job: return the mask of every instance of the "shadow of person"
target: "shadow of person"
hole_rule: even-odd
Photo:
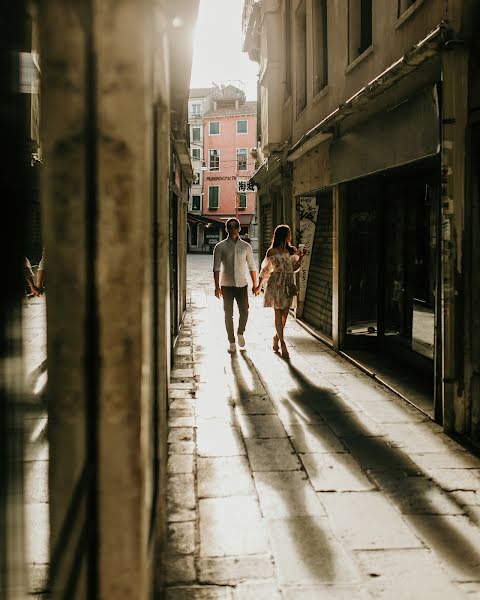
[[[345,551],[331,532],[324,509],[311,485],[277,416],[273,414],[275,411],[259,375],[247,353],[243,353],[239,356],[232,354],[231,363],[234,387],[232,391],[236,409],[236,417],[243,432],[263,516],[266,520],[273,552],[275,556],[280,580],[284,585],[310,585],[330,583],[353,584],[357,579],[357,572]],[[285,464],[281,465],[281,456],[272,461],[269,456],[277,450],[285,455]],[[262,450],[266,455],[258,457]],[[268,427],[274,428],[269,432]]]
[[[428,545],[435,552],[452,567],[461,580],[479,580],[480,564],[480,535],[468,523],[476,524],[475,518],[465,514],[464,508],[452,495],[448,496],[438,484],[401,449],[390,444],[387,436],[370,431],[361,414],[350,410],[347,401],[330,389],[318,386],[307,377],[293,362],[289,361],[286,365],[296,389],[281,404],[288,406],[292,414],[300,413],[310,419],[320,415],[332,434],[335,429],[342,443],[365,472],[374,477],[376,484],[397,508],[413,529]],[[306,439],[305,432],[306,425],[295,428],[293,443],[299,453],[312,446],[312,441]],[[320,425],[309,427],[309,434],[317,437],[317,442],[322,444],[321,435],[327,431]]]

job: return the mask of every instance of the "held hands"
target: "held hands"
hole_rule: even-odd
[[[255,296],[258,296],[260,294],[261,286],[259,285],[252,287],[252,291]]]

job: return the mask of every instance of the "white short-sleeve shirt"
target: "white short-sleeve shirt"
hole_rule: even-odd
[[[229,237],[215,245],[213,256],[213,272],[221,272],[220,279],[220,285],[227,287],[243,287],[248,285],[246,274],[247,268],[249,272],[257,270],[255,264],[251,245],[239,238],[235,241]]]

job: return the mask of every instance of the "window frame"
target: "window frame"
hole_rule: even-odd
[[[199,194],[192,194],[192,205],[191,203],[192,208],[190,209],[195,210],[201,210],[201,195]],[[198,207],[197,209],[194,205],[194,199],[197,198],[198,198]]]
[[[238,119],[240,120],[236,120],[236,134],[239,135],[248,135],[248,126],[249,124],[247,119]],[[246,131],[242,132],[238,131],[238,127],[239,123],[245,123],[246,125]]]
[[[294,22],[295,32],[294,36],[295,42],[295,95],[296,113],[297,117],[307,107],[308,99],[307,70],[308,65],[307,54],[307,33],[308,29],[307,8],[307,4],[306,0],[301,0],[295,12],[295,17]]]
[[[191,130],[192,135],[191,137],[191,141],[196,142],[201,142],[202,140],[201,135],[201,131],[202,127],[197,125],[192,125],[191,128],[192,132]],[[195,139],[195,137],[193,131],[198,129],[199,135],[198,139]]]
[[[248,171],[248,148],[236,148],[236,161],[237,171]],[[241,155],[245,157],[245,168],[240,169],[240,163],[239,159]]]
[[[208,135],[211,136],[216,136],[220,135],[220,121],[209,121],[208,126]],[[211,130],[211,125],[213,124],[218,124],[218,133],[212,133]]]
[[[208,171],[211,172],[219,172],[220,170],[220,149],[210,148],[208,151]],[[212,168],[211,165],[211,152],[216,152],[218,156],[218,167],[216,168]]]
[[[192,153],[192,159],[197,160],[201,160],[201,148],[193,148],[191,149]],[[198,156],[195,156],[194,152],[198,152]]]
[[[419,5],[423,0],[398,0],[397,18],[401,17],[415,5]],[[408,4],[408,6],[402,8],[402,5],[406,5],[404,4]]]
[[[208,188],[208,209],[211,210],[218,210],[220,206],[220,186],[218,185],[209,185]],[[210,190],[211,190],[216,188],[217,192],[217,206],[211,206]]]
[[[241,210],[247,209],[248,205],[248,199],[247,192],[237,192],[238,196],[238,201],[237,208]],[[241,198],[244,197],[245,201],[243,207],[242,205]]]
[[[349,65],[355,62],[358,58],[362,56],[373,47],[373,0],[349,0],[348,5],[348,61]],[[365,12],[369,12],[370,18],[366,28]],[[367,45],[365,40],[366,29],[368,29],[368,34],[366,37],[369,42]],[[353,46],[358,42],[357,47]],[[352,5],[355,1],[355,7]]]
[[[285,0],[285,7],[283,28],[284,42],[284,72],[285,84],[284,103],[292,96],[292,33],[291,10],[291,0]]]
[[[191,104],[191,115],[194,116],[200,116],[201,114],[201,108],[202,104],[197,102]],[[198,107],[198,112],[194,109]]]
[[[312,24],[313,32],[313,95],[315,96],[328,86],[328,60],[329,56],[328,49],[328,0],[313,0],[313,20]],[[319,76],[320,70],[322,76],[321,81]]]

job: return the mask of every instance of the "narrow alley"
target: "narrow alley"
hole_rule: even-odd
[[[250,298],[250,315],[246,333],[247,351],[228,355],[221,302],[214,297],[210,256],[188,256],[188,309],[178,340],[170,385],[169,430],[168,544],[164,559],[167,599],[305,600],[310,599],[451,599],[480,598],[480,461],[443,433],[441,427],[333,352],[290,318],[286,331],[291,358],[288,362],[272,352],[271,341],[274,331],[271,309],[262,308],[262,298]]]

